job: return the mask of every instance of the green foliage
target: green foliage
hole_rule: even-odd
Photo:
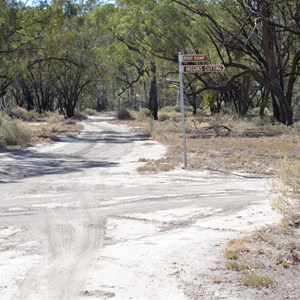
[[[208,107],[212,112],[216,107],[216,93],[214,92],[205,92],[203,96],[203,104],[206,109]]]
[[[58,110],[68,117],[72,117],[76,107],[103,107],[118,108],[118,96],[121,104],[132,109],[149,104],[149,92],[154,73],[151,68],[156,65],[157,93],[162,105],[174,105],[178,96],[178,74],[177,52],[207,54],[209,64],[226,63],[226,72],[221,74],[204,74],[198,77],[193,74],[185,74],[184,79],[187,95],[193,88],[199,96],[204,94],[204,106],[214,110],[216,106],[216,101],[227,109],[232,108],[238,113],[245,114],[250,106],[261,106],[265,86],[276,86],[265,82],[273,77],[267,73],[275,68],[277,74],[282,74],[276,80],[289,89],[279,94],[288,96],[291,103],[295,105],[299,95],[299,75],[296,71],[299,60],[299,40],[297,34],[299,27],[297,16],[294,12],[300,10],[295,1],[287,1],[275,0],[270,2],[270,16],[263,16],[264,11],[257,11],[264,5],[250,9],[240,1],[183,1],[121,0],[108,4],[101,1],[41,1],[37,7],[29,7],[14,1],[0,1],[0,97],[6,96],[10,103],[14,102],[19,106],[31,108],[39,112]],[[262,43],[268,28],[273,34],[269,35],[271,43]],[[273,51],[266,51],[261,45],[274,44]],[[214,94],[203,90],[219,90]],[[256,21],[255,15],[264,17]],[[274,68],[269,66],[270,62],[275,62]],[[289,102],[278,98],[283,104]],[[279,39],[282,46],[276,47]],[[266,57],[274,52],[275,57]],[[286,124],[283,117],[278,120]],[[268,102],[272,106],[271,95]],[[254,31],[253,25],[258,21]],[[264,19],[268,26],[264,27]],[[274,19],[278,22],[269,22]],[[221,93],[223,98],[219,101]]]

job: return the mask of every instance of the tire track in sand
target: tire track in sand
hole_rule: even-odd
[[[79,298],[82,287],[86,279],[88,268],[95,252],[103,246],[105,231],[105,220],[100,216],[94,215],[86,209],[86,219],[79,222],[71,222],[68,213],[68,208],[63,208],[60,214],[45,210],[44,216],[44,226],[40,230],[40,238],[44,248],[44,257],[42,262],[37,267],[33,268],[23,282],[20,284],[16,299],[23,300],[63,300],[67,299],[74,300]]]

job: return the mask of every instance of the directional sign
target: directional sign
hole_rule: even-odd
[[[216,65],[183,65],[182,68],[182,72],[185,73],[215,73],[224,72],[225,70],[225,66],[220,64]]]
[[[185,54],[183,55],[182,56],[182,61],[185,62],[203,62],[207,61],[208,58],[207,57],[205,54]]]

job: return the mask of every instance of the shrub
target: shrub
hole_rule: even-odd
[[[37,112],[30,110],[32,111],[27,111],[27,110],[21,107],[16,107],[12,109],[11,108],[10,114],[9,112],[10,117],[27,121],[31,121],[36,120],[38,116]]]
[[[128,109],[124,108],[120,108],[117,112],[117,118],[120,120],[131,120],[133,119],[131,114]]]
[[[181,110],[180,106],[166,106],[160,110],[163,112],[169,112],[167,113],[172,112],[181,112]]]
[[[272,191],[276,193],[276,197],[273,201],[272,205],[275,210],[282,214],[285,220],[296,220],[300,218],[300,165],[289,162],[285,159],[281,161],[278,169],[277,180],[272,182]]]
[[[83,120],[87,119],[87,117],[85,113],[77,110],[74,112],[74,117],[75,119],[79,119]]]
[[[84,114],[92,116],[99,114],[98,113],[95,109],[87,108],[83,111],[84,113]]]
[[[145,119],[151,118],[151,111],[147,108],[140,108],[140,110],[138,111],[133,111],[131,114],[131,115],[134,119],[141,120],[147,120]]]
[[[27,145],[30,141],[31,137],[31,133],[20,121],[16,120],[12,120],[5,117],[0,117],[0,148],[4,148],[7,146],[22,146]]]
[[[61,115],[57,112],[47,112],[46,117],[46,121],[51,124],[58,123],[62,121],[63,117],[62,115]]]
[[[158,115],[158,120],[162,122],[170,119],[170,118],[169,114],[162,112],[161,111]]]

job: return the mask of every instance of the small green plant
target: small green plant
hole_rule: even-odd
[[[236,261],[230,261],[226,263],[226,267],[229,269],[235,270],[236,271],[249,270],[249,265],[246,264],[242,264]]]
[[[254,269],[263,268],[264,266],[260,264],[250,264],[240,263],[236,261],[230,261],[226,263],[226,267],[229,269],[237,271],[241,271]]]
[[[231,260],[235,260],[239,258],[239,253],[237,251],[227,250],[224,253],[224,258]]]
[[[268,276],[264,276],[253,274],[247,274],[242,278],[241,282],[243,285],[253,287],[268,287],[274,284],[274,280],[270,277]]]

